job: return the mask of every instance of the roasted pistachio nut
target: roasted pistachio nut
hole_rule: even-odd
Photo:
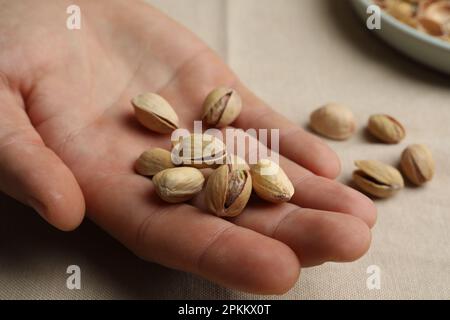
[[[393,167],[378,161],[366,160],[356,161],[355,164],[359,170],[354,171],[353,176],[354,183],[364,192],[376,197],[383,198],[391,197],[404,187],[404,182],[402,176],[398,170]]]
[[[274,203],[280,203],[289,201],[292,197],[294,193],[294,188],[291,182],[285,173],[277,164],[270,160],[266,159],[258,161],[256,165],[251,165],[251,172],[253,187],[254,190],[259,197],[267,201]]]
[[[181,165],[199,168],[215,168],[226,163],[227,151],[225,144],[221,141],[213,136],[205,134],[193,134],[181,139],[180,142],[175,145],[172,151],[172,162],[177,165]]]
[[[420,29],[425,32],[431,35],[446,38],[444,37],[450,35],[450,2],[447,0],[435,0],[433,1],[426,1],[424,5],[420,6],[418,14],[418,18],[420,23]]]
[[[386,10],[390,14],[399,20],[423,32],[441,39],[445,41],[450,41],[450,1],[446,0],[374,0],[375,4]]]
[[[239,115],[242,109],[242,103],[241,98],[235,90],[230,88],[221,87],[213,90],[206,98],[203,105],[203,121],[209,126],[220,128],[230,125]]]
[[[413,27],[417,26],[417,23],[415,17],[416,6],[412,2],[402,1],[387,1],[388,7],[387,9],[390,14],[399,20]]]
[[[171,154],[169,151],[159,148],[155,148],[146,151],[142,153],[138,159],[135,164],[135,169],[138,174],[145,176],[153,176],[158,173],[166,169],[175,167],[171,160]]]
[[[133,99],[132,102],[135,111],[135,115],[137,119],[142,125],[151,130],[158,133],[166,134],[171,132],[179,127],[179,120],[177,115],[169,103],[162,97],[154,93],[146,93],[138,96]]]
[[[180,203],[191,199],[201,191],[205,180],[203,174],[198,169],[186,167],[180,167],[178,168],[173,168],[162,171],[155,175],[152,180],[155,186],[156,193],[158,194],[161,199],[169,203]]]
[[[243,170],[233,170],[232,165],[223,165],[217,169],[209,176],[206,188],[205,199],[207,206],[211,212],[221,217],[234,217],[242,213],[250,197],[252,189],[252,180],[249,171]]]
[[[403,126],[399,121],[392,117],[388,115],[379,114],[377,115],[372,115],[369,120],[368,125],[368,131],[375,137],[385,143],[394,144],[398,143],[404,139],[406,134],[405,130]]]
[[[347,107],[333,103],[332,104],[328,104],[318,109],[311,114],[310,121],[310,127],[316,132],[328,138],[339,140],[345,140],[351,137],[354,133],[356,129],[356,122],[353,113]]]
[[[400,166],[403,173],[412,183],[419,186],[424,184],[429,181],[431,181],[434,176],[435,172],[435,163],[431,152],[427,146],[423,145],[416,144],[407,147],[402,154]]]

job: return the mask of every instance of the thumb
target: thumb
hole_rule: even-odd
[[[32,207],[49,223],[62,230],[67,231],[75,229],[83,220],[85,208],[84,199],[80,187],[71,171],[53,151],[46,147],[41,138],[32,126],[23,108],[18,105],[13,95],[0,89],[0,111],[3,115],[0,119],[0,190],[23,203]]]

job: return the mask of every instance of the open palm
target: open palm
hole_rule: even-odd
[[[376,211],[371,201],[359,193],[332,180],[339,174],[339,162],[335,154],[320,141],[273,111],[246,89],[220,59],[191,33],[148,5],[138,2],[114,0],[106,1],[78,1],[82,14],[82,30],[71,31],[66,28],[66,9],[71,3],[64,1],[40,1],[38,7],[33,0],[0,1],[0,159],[0,186],[3,191],[19,200],[32,206],[50,223],[63,230],[71,230],[81,222],[86,208],[90,218],[142,258],[174,268],[198,274],[228,287],[259,293],[282,293],[292,287],[298,278],[300,266],[313,266],[329,261],[351,261],[361,256],[369,248],[370,230],[375,221]],[[231,221],[220,219],[188,204],[166,205],[157,198],[149,180],[133,173],[133,163],[142,151],[154,146],[169,148],[168,137],[154,134],[140,127],[133,118],[130,98],[142,92],[157,92],[170,101],[180,117],[182,127],[191,128],[194,120],[200,119],[202,100],[211,89],[221,84],[236,88],[243,97],[244,109],[234,126],[241,128],[280,128],[281,165],[294,183],[296,191],[292,203],[275,206],[252,202],[241,216]]]

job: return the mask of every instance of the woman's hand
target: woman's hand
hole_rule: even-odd
[[[329,261],[352,261],[365,253],[370,243],[370,229],[376,220],[376,211],[371,201],[359,193],[332,180],[339,174],[340,167],[338,157],[323,143],[269,108],[246,88],[217,56],[192,34],[155,9],[143,3],[117,0],[103,1],[79,1],[82,17],[82,30],[67,30],[66,25],[68,1],[0,0],[0,170],[0,187],[2,191],[33,207],[51,224],[63,230],[72,230],[82,221],[86,205],[89,217],[140,257],[173,268],[195,273],[228,287],[258,293],[284,293],[296,283],[301,266],[313,266]],[[244,214],[232,221],[220,219],[188,204],[171,206],[163,203],[154,194],[152,183],[134,173],[133,166],[135,160],[143,150],[156,146],[169,148],[168,137],[154,134],[140,127],[134,119],[130,101],[133,96],[146,91],[157,92],[169,100],[176,110],[184,127],[191,128],[194,120],[201,118],[201,102],[211,89],[221,84],[236,88],[243,97],[244,109],[235,126],[241,128],[280,128],[281,165],[295,184],[296,193],[291,203],[277,206],[251,203]]]

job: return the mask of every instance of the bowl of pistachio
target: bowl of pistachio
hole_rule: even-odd
[[[376,20],[376,13],[371,6],[376,5],[381,11],[379,28],[372,28],[376,35],[401,52],[418,61],[442,72],[450,74],[450,0],[352,0],[352,3],[357,13],[365,22],[372,17]]]

